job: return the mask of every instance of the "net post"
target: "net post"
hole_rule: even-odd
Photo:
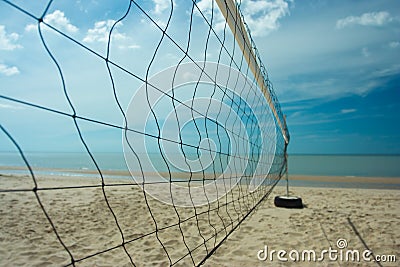
[[[286,195],[289,196],[289,185],[288,170],[288,156],[286,152],[287,143],[285,146],[285,163],[286,167],[285,165],[286,171],[285,170],[286,186]]]
[[[285,164],[286,172],[285,170],[286,186],[286,195],[289,196],[289,185],[288,168],[288,153],[287,155],[288,140],[285,140],[284,154],[285,160]],[[285,133],[287,132],[286,119],[286,115],[283,115],[283,117],[285,128]]]

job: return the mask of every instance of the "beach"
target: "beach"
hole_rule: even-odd
[[[338,260],[340,250],[337,246],[338,240],[345,239],[348,245],[341,251],[357,250],[361,253],[367,249],[373,251],[374,255],[396,255],[397,263],[380,262],[382,266],[397,266],[400,254],[400,191],[395,190],[320,188],[291,187],[291,192],[296,195],[301,196],[306,207],[300,210],[276,208],[273,203],[273,196],[285,193],[285,187],[276,187],[270,198],[261,205],[250,219],[245,221],[241,226],[209,260],[206,266],[346,266],[379,266],[371,257],[371,262],[360,260],[360,262],[340,260],[334,261],[330,260],[327,254],[322,262],[305,261],[301,264],[292,261],[286,253],[287,262],[277,260],[276,252],[273,259],[269,257],[262,261],[258,260],[257,253],[267,246],[269,251],[274,250],[297,251],[314,250],[318,259],[322,250],[329,250],[329,247],[338,250]],[[263,252],[260,257],[265,257]]]
[[[29,175],[3,174],[0,178],[0,228],[0,266],[71,266],[73,257],[75,266],[131,266],[132,261],[136,266],[168,266],[172,261],[177,266],[188,266],[201,261],[205,255],[230,232],[229,236],[205,262],[204,266],[377,266],[397,266],[400,258],[400,190],[346,188],[290,187],[291,194],[302,197],[305,209],[286,209],[274,207],[273,200],[274,196],[285,194],[286,187],[276,186],[270,195],[236,228],[228,222],[234,220],[236,209],[207,213],[207,205],[194,209],[176,208],[162,203],[149,196],[145,197],[141,188],[124,179],[106,179],[104,187],[97,178],[80,176],[72,177],[43,175],[35,177],[39,188],[48,190],[32,190],[35,185]],[[296,256],[297,250],[300,262],[302,252],[312,250],[316,253],[315,261],[311,258],[300,263],[293,260]],[[360,261],[346,261],[344,256],[348,250],[360,252]],[[392,181],[396,185],[396,178],[381,179],[368,177],[366,183],[386,182],[389,189]],[[326,252],[321,258],[321,251],[337,249],[337,259],[330,259]],[[349,181],[350,177],[331,177],[332,182]],[[271,250],[283,250],[281,260],[277,258],[277,253],[270,255]],[[398,262],[373,262],[376,259],[392,260],[394,256]],[[364,260],[362,255],[366,250],[371,251]],[[338,240],[347,246],[338,248]],[[217,237],[212,239],[214,232],[218,232]],[[189,256],[187,246],[193,251]],[[327,178],[310,177],[315,180]],[[357,182],[364,182],[359,176]]]

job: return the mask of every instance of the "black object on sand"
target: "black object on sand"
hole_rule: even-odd
[[[303,205],[302,200],[300,197],[292,196],[276,196],[274,200],[274,203],[276,207],[291,208],[299,208],[299,209],[303,208]]]

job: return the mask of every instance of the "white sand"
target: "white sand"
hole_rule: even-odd
[[[220,241],[226,234],[222,223],[229,225],[230,219],[223,207],[218,212],[202,213],[207,210],[207,206],[200,207],[196,210],[199,222],[197,226],[193,209],[175,208],[159,202],[149,197],[148,201],[159,230],[155,235],[155,225],[145,201],[143,192],[136,186],[106,186],[105,192],[111,208],[124,235],[126,252],[122,246],[122,238],[114,218],[107,204],[101,187],[77,189],[38,191],[38,195],[54,226],[64,244],[77,261],[76,266],[131,266],[127,252],[137,266],[168,266],[169,261],[157,238],[161,240],[173,263],[187,253],[181,233],[184,233],[186,245],[191,249],[200,245],[192,254],[194,260],[197,264],[214,245],[215,239],[211,238],[204,247],[204,241],[199,233],[206,239],[212,237],[215,231],[210,225],[221,231],[216,241]],[[273,207],[273,196],[284,193],[284,187],[277,187],[250,217],[245,220],[205,263],[205,266],[345,266],[379,266],[372,262],[349,263],[326,260],[322,262],[308,263],[280,262],[276,259],[263,261],[258,260],[256,253],[267,245],[269,249],[289,251],[295,249],[299,251],[314,249],[317,253],[330,247],[336,250],[336,242],[340,237],[347,240],[349,249],[365,250],[367,246],[376,255],[391,254],[397,257],[397,263],[380,263],[384,266],[397,266],[400,259],[400,190],[394,190],[306,188],[292,187],[291,190],[302,197],[307,207],[301,210],[290,210]],[[0,266],[63,266],[71,263],[71,258],[58,240],[38,203],[35,194],[31,191],[24,192],[0,192]],[[39,187],[52,187],[86,185],[99,185],[98,179],[90,179],[66,177],[40,177]],[[0,190],[34,188],[31,177],[0,176]],[[177,266],[186,266],[194,264],[189,256],[176,264]],[[167,226],[193,217],[179,226],[162,229]],[[237,214],[233,208],[229,207],[228,213],[233,217]],[[135,240],[147,232],[146,237]],[[228,226],[227,231],[233,228]]]
[[[256,253],[267,245],[269,249],[291,251],[316,250],[318,259],[319,254],[322,250],[331,248],[338,250],[336,243],[338,239],[346,239],[348,247],[342,251],[353,250],[358,250],[362,252],[368,248],[373,251],[374,255],[396,255],[397,263],[380,263],[384,266],[399,266],[400,254],[400,190],[349,189],[309,188],[291,187],[292,192],[302,197],[306,208],[300,210],[275,208],[272,196],[260,206],[252,217],[244,222],[239,229],[232,234],[228,239],[207,262],[206,266],[336,266],[380,266],[373,262],[368,262],[361,260],[360,262],[330,261],[326,254],[324,262],[307,262],[300,264],[292,261],[284,262],[278,261],[275,254],[274,260],[259,261]],[[276,187],[272,195],[283,194],[285,191],[283,187]]]

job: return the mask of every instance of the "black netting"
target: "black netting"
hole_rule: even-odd
[[[6,21],[10,24],[26,24],[25,31],[37,35],[37,42],[27,46],[29,62],[26,66],[34,75],[18,75],[14,88],[2,88],[1,102],[19,107],[2,122],[3,141],[17,152],[22,166],[3,166],[2,170],[10,169],[21,172],[14,176],[1,175],[0,180],[13,179],[13,185],[1,187],[2,205],[11,207],[1,213],[15,219],[36,218],[32,225],[40,224],[42,228],[35,228],[36,234],[56,236],[39,247],[48,254],[41,261],[65,266],[88,265],[106,261],[116,264],[147,265],[201,265],[270,193],[286,170],[286,148],[289,138],[284,118],[267,73],[238,6],[231,1],[168,2],[161,6],[139,1],[98,1],[92,5],[118,5],[114,12],[96,14],[96,8],[75,11],[83,13],[79,19],[68,21],[62,10],[66,3],[61,1],[26,3],[2,0],[1,6],[21,20]],[[69,148],[80,153],[79,157],[88,167],[81,170],[63,166],[64,162],[74,158],[51,159],[53,171],[64,168],[80,177],[88,176],[87,181],[55,177],[48,178],[50,169],[30,162],[35,161],[26,147],[45,140],[53,152]],[[12,211],[12,205],[16,198],[37,203],[36,210]],[[112,166],[109,157],[98,152],[104,147],[119,150]],[[24,133],[19,131],[18,122],[28,120]],[[95,25],[85,31],[78,23]],[[104,235],[99,234],[99,226],[104,228]],[[25,257],[16,251],[15,258]],[[4,239],[3,244],[16,241]],[[7,231],[6,222],[1,230]],[[56,20],[57,15],[65,20]]]

